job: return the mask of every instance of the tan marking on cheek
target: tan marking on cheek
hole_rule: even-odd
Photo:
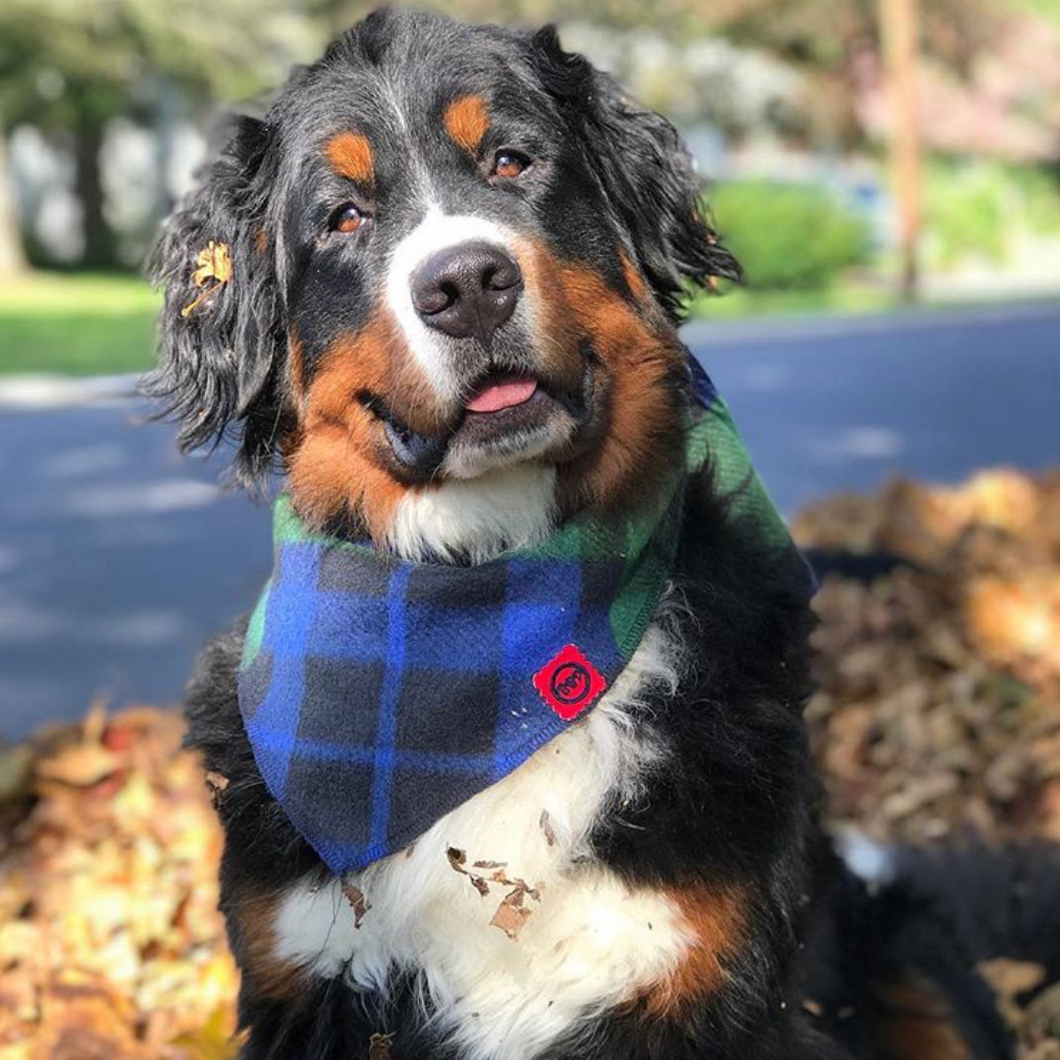
[[[296,963],[277,956],[275,926],[280,903],[279,897],[273,895],[248,893],[240,896],[228,911],[237,926],[239,963],[244,976],[253,987],[255,993],[279,1001],[294,1000],[305,987],[305,970]]]
[[[397,327],[385,313],[379,313],[362,332],[339,339],[325,352],[305,396],[299,429],[286,457],[291,495],[297,510],[310,525],[319,528],[336,516],[346,515],[361,519],[376,542],[382,542],[398,504],[411,487],[395,478],[387,466],[388,447],[380,420],[363,406],[358,396],[365,391],[383,397],[412,427],[425,432],[440,429],[443,417],[401,342]]]
[[[552,302],[545,325],[549,345],[575,350],[582,339],[588,339],[600,363],[595,401],[607,407],[596,413],[606,417],[606,429],[596,444],[560,468],[560,480],[565,506],[575,508],[587,504],[605,508],[621,507],[643,496],[643,482],[662,482],[665,469],[679,462],[681,436],[678,391],[674,383],[683,363],[683,353],[673,331],[650,326],[625,299],[608,286],[602,275],[583,265],[559,261],[544,252],[542,272],[549,284],[545,297]]]
[[[364,184],[370,184],[374,178],[374,160],[370,143],[364,135],[351,132],[344,132],[332,136],[326,144],[325,151],[333,171],[338,175],[347,179]]]
[[[672,891],[668,896],[680,911],[684,927],[693,941],[681,961],[668,977],[645,995],[643,1012],[646,1018],[669,1018],[678,1016],[686,1009],[723,990],[729,978],[725,963],[741,950],[746,941],[747,915],[745,896],[741,889],[725,888],[718,889],[699,884]]]
[[[489,128],[489,119],[485,103],[479,95],[466,95],[447,104],[444,115],[444,123],[449,136],[465,151],[474,154],[478,149]]]
[[[584,373],[584,364],[579,348],[580,337],[570,309],[564,300],[558,263],[542,245],[532,240],[521,238],[516,240],[513,250],[524,279],[524,297],[530,309],[534,332],[542,337],[537,353],[542,372],[559,386],[572,389],[578,386]]]

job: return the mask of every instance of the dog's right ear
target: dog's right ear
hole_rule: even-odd
[[[270,235],[268,217],[276,165],[273,137],[265,121],[241,117],[218,160],[167,221],[148,265],[152,281],[166,290],[161,320],[159,367],[145,379],[144,391],[161,403],[160,415],[179,420],[178,442],[183,451],[219,441],[230,428],[237,448],[233,470],[243,485],[259,485],[274,458],[284,386],[280,371],[286,346],[277,280],[275,239]]]

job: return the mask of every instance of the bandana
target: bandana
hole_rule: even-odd
[[[727,408],[698,364],[688,358],[694,401],[687,410],[684,471],[673,476],[654,505],[615,522],[576,516],[538,546],[511,551],[494,561],[476,566],[406,562],[371,546],[307,532],[284,494],[274,509],[275,567],[249,623],[239,681],[239,698],[244,724],[265,783],[293,824],[335,874],[351,873],[405,847],[447,813],[509,773],[592,708],[629,663],[671,578],[681,529],[686,484],[710,462],[719,489],[734,494],[737,511],[755,520],[768,547],[789,548],[789,535],[752,467]]]

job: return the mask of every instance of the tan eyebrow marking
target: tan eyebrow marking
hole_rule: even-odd
[[[449,136],[463,149],[472,153],[476,151],[489,128],[489,119],[484,100],[479,95],[467,95],[455,99],[447,105],[444,115],[444,123]]]
[[[327,142],[325,151],[332,168],[337,174],[350,180],[365,184],[371,183],[374,177],[374,163],[372,149],[369,141],[362,133],[342,132],[331,137]]]

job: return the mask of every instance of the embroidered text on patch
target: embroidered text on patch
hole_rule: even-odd
[[[603,676],[576,645],[568,644],[533,676],[533,684],[547,705],[564,720],[572,720],[592,705],[606,689],[607,683]]]

